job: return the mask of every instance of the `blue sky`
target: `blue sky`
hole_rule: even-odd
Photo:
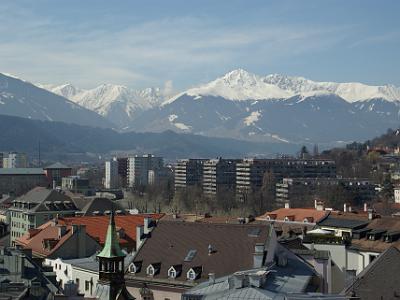
[[[81,87],[88,88],[104,83],[122,84],[135,88],[166,85],[177,91],[211,80],[233,69],[240,68],[262,75],[273,73],[300,76],[323,81],[358,81],[370,84],[393,84],[400,87],[400,1],[332,1],[328,0],[308,1],[234,1],[189,1],[162,1],[38,0],[33,1],[3,0],[0,4],[0,72],[10,73],[34,82],[59,84],[69,82]]]

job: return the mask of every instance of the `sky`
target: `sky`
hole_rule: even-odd
[[[214,79],[232,70],[239,68],[261,75],[276,73],[285,75],[300,76],[319,81],[358,82],[377,85],[384,84],[400,85],[400,1],[336,0],[313,1],[221,0],[167,0],[154,1],[50,0],[1,0],[0,5],[0,72],[12,74],[35,83],[57,84],[70,83],[82,88],[91,88],[104,83],[121,84],[132,88],[163,87],[171,91],[179,91]]]

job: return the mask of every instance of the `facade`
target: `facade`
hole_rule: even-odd
[[[27,230],[36,228],[57,216],[69,216],[74,215],[77,210],[75,205],[70,198],[61,192],[41,187],[38,187],[33,189],[26,194],[13,200],[13,206],[9,208],[10,214],[10,242],[11,246],[15,245],[15,240],[29,231]]]
[[[286,177],[303,178],[331,178],[336,177],[336,167],[335,162],[331,160],[313,159],[245,159],[241,162],[237,163],[236,172],[236,195],[240,201],[245,195],[261,188],[263,182],[264,174],[267,172],[271,172],[277,181],[281,180]]]
[[[321,178],[283,178],[281,182],[276,183],[276,202],[282,204],[289,203],[295,200],[303,198],[306,196],[313,196],[319,189],[340,186],[345,190],[356,194],[361,202],[370,202],[376,195],[376,185],[368,180],[362,179],[352,179],[323,177]]]
[[[149,170],[156,172],[162,171],[163,167],[163,157],[157,157],[150,154],[141,156],[137,155],[133,157],[128,157],[128,186],[132,188],[133,187],[145,186],[149,184]]]
[[[400,187],[396,187],[392,190],[394,190],[394,199],[395,203],[400,203]]]
[[[45,174],[44,170],[40,168],[11,168],[7,169],[3,168],[0,168],[0,194],[10,194],[14,195],[19,196],[27,192],[33,188],[37,186],[42,186],[44,187],[48,185]]]
[[[26,154],[23,153],[11,152],[7,154],[3,154],[2,163],[2,168],[26,168],[28,167],[28,163]]]
[[[236,164],[240,160],[224,159],[221,158],[217,159],[213,159],[205,161],[203,165],[203,194],[210,196],[217,196],[231,194],[232,197],[235,193],[236,173]]]
[[[203,166],[206,160],[204,159],[184,159],[178,161],[175,166],[174,170],[175,184],[175,190],[183,189],[191,186],[202,185],[203,177]]]
[[[128,185],[128,157],[118,157],[117,160],[118,164],[118,168],[119,182],[120,183],[121,187],[126,188]]]
[[[53,187],[57,186],[61,186],[61,182],[63,177],[68,177],[72,175],[72,168],[58,162],[44,168],[45,173],[47,178],[48,184]]]
[[[113,159],[105,162],[105,176],[104,187],[107,189],[115,189],[119,187],[119,181],[118,166],[118,162],[116,158]]]

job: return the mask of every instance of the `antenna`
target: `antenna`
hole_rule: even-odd
[[[39,167],[41,167],[41,144],[39,139],[38,144],[38,159]]]

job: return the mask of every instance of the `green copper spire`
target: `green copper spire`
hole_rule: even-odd
[[[108,228],[105,242],[104,247],[101,252],[97,255],[99,257],[106,258],[125,257],[125,255],[121,250],[119,243],[118,235],[117,235],[114,217],[114,213],[113,209],[111,213],[110,222]]]

